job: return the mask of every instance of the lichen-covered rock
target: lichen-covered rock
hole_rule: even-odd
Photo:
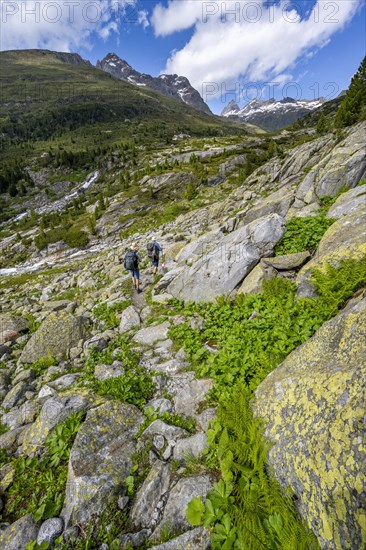
[[[25,392],[29,389],[29,385],[25,381],[21,381],[12,387],[10,391],[6,395],[2,403],[3,409],[9,409],[24,402],[25,398]]]
[[[157,508],[159,504],[169,488],[170,480],[170,465],[159,460],[156,460],[149,473],[139,490],[136,496],[130,515],[130,519],[135,527],[146,528],[153,528],[162,511]]]
[[[77,346],[80,340],[85,340],[88,335],[88,323],[86,318],[74,316],[63,310],[62,311],[50,313],[28,342],[22,352],[20,359],[21,363],[33,363],[44,357],[51,356],[58,360],[64,359],[68,357],[70,349]]]
[[[78,393],[67,395],[60,397],[52,397],[45,402],[39,416],[34,423],[25,429],[22,435],[22,447],[23,453],[30,455],[38,450],[44,443],[53,428],[68,418],[71,414],[88,410],[91,406],[95,406],[99,403],[92,394],[85,391],[83,393]]]
[[[98,516],[102,511],[110,499],[114,497],[133,467],[132,456],[136,450],[136,443],[134,437],[145,417],[135,406],[114,402],[108,402],[89,411],[86,418],[77,435],[70,454],[68,478],[64,505],[61,515],[65,522],[65,527],[75,524],[86,526],[92,517]]]
[[[302,297],[313,297],[317,295],[314,287],[311,282],[312,271],[315,269],[324,269],[328,263],[336,266],[340,264],[341,260],[353,259],[358,260],[365,256],[366,252],[366,204],[364,204],[341,218],[331,226],[326,231],[320,243],[316,254],[313,259],[306,264],[300,271],[297,278],[298,290],[298,295]]]
[[[202,527],[197,527],[169,541],[156,546],[151,547],[151,550],[205,550],[211,548],[211,538],[209,532]]]
[[[312,256],[309,251],[300,252],[278,256],[271,258],[266,258],[262,260],[263,263],[276,269],[276,270],[283,271],[299,268]]]
[[[282,217],[286,216],[289,209],[294,200],[294,196],[293,192],[289,186],[286,186],[270,194],[268,197],[262,198],[251,208],[246,212],[242,220],[238,217],[242,226],[250,223],[259,218],[275,213]]]
[[[164,511],[163,517],[158,527],[154,532],[153,539],[158,540],[161,534],[163,528],[181,532],[189,529],[190,525],[186,517],[186,510],[190,501],[197,496],[206,497],[210,490],[212,490],[212,481],[209,475],[200,475],[198,476],[193,476],[180,479],[170,491],[169,496]]]
[[[245,294],[262,293],[262,285],[264,280],[270,280],[276,276],[276,271],[270,266],[265,265],[262,260],[245,278],[238,291],[238,294]]]
[[[204,401],[207,394],[213,385],[213,381],[210,379],[196,379],[194,373],[190,372],[185,372],[187,373],[177,374],[172,376],[168,384],[168,391],[174,395],[173,400],[175,411],[179,414],[183,414],[187,416],[195,416],[199,404]]]
[[[296,494],[299,511],[316,534],[324,549],[330,550],[362,548],[366,537],[365,491],[366,477],[364,466],[366,462],[366,433],[364,421],[366,390],[366,298],[343,311],[332,320],[324,324],[311,339],[289,355],[286,360],[261,383],[257,390],[254,405],[254,414],[263,417],[266,423],[266,435],[274,444],[269,454],[269,462],[275,475],[283,487],[290,486]]]
[[[4,530],[0,535],[0,548],[3,550],[23,550],[29,542],[37,539],[38,528],[32,516],[33,515],[26,515],[19,519]]]

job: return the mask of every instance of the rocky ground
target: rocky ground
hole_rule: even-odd
[[[116,236],[113,200],[108,210],[110,235],[93,250],[83,252],[64,250],[44,259],[57,270],[31,273],[37,258],[15,276],[1,280],[0,345],[0,385],[2,434],[0,440],[2,458],[0,474],[1,505],[5,520],[1,525],[0,546],[8,550],[22,549],[32,540],[71,547],[74,539],[85,540],[90,523],[102,517],[107,534],[114,522],[120,530],[112,535],[117,547],[101,541],[100,548],[209,548],[211,536],[201,527],[192,529],[185,515],[190,499],[207,495],[216,479],[204,469],[201,458],[207,443],[206,429],[216,413],[207,400],[213,381],[195,377],[183,349],[178,349],[170,336],[170,329],[187,321],[199,331],[201,319],[193,314],[191,319],[175,310],[173,299],[189,301],[212,301],[220,295],[260,292],[262,281],[277,276],[296,281],[299,297],[314,297],[311,270],[346,260],[365,257],[366,209],[366,168],[364,124],[350,129],[339,143],[332,134],[290,150],[283,160],[275,158],[258,170],[224,200],[183,215],[152,232],[132,236],[142,250],[153,235],[164,245],[166,272],[156,279],[150,273],[145,254],[142,267],[142,294],[133,293],[130,280],[119,261],[130,239],[121,243]],[[316,533],[323,548],[356,548],[365,525],[361,502],[366,480],[360,470],[366,452],[362,442],[360,395],[362,391],[362,319],[366,305],[361,293],[333,320],[324,325],[310,341],[291,354],[259,387],[254,408],[267,422],[267,435],[275,442],[269,461],[282,485],[294,487],[301,512]],[[21,459],[45,461],[50,454],[59,458],[66,481],[54,516],[47,513],[48,497],[31,507],[18,503],[27,513],[20,517],[6,509],[15,499],[12,492]],[[317,216],[321,211],[331,223],[316,249],[275,256],[275,247],[285,235],[289,219]],[[80,412],[80,425],[65,455],[50,452],[49,438]],[[347,511],[334,506],[332,496],[342,485]],[[109,506],[113,511],[113,521],[103,516]],[[113,392],[123,392],[127,399],[113,398]],[[163,176],[155,176],[149,184],[160,184]],[[324,211],[330,196],[334,202]],[[314,423],[320,428],[314,438]],[[295,437],[291,426],[298,425]]]

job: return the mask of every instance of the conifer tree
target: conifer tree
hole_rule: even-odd
[[[366,56],[365,56],[357,72],[352,79],[350,86],[337,112],[335,120],[335,126],[339,128],[351,125],[362,119],[366,105]]]
[[[322,134],[321,135],[326,133],[328,129],[328,126],[326,118],[323,112],[318,121],[316,129],[318,134]]]

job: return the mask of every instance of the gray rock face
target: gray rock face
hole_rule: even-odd
[[[28,342],[22,352],[20,359],[21,363],[32,363],[37,361],[42,358],[51,356],[59,360],[67,358],[71,348],[76,347],[80,340],[86,340],[88,332],[88,324],[86,319],[82,317],[75,317],[64,310],[58,312],[54,312],[49,315]]]
[[[29,387],[28,382],[20,382],[14,386],[6,395],[3,401],[2,406],[6,409],[11,408],[19,404],[25,400],[24,396]]]
[[[302,266],[312,255],[307,251],[302,252],[289,254],[272,258],[266,258],[261,261],[265,264],[272,267],[279,271],[285,270],[284,271],[298,268]]]
[[[218,246],[211,250],[191,267],[187,268],[178,275],[167,288],[168,292],[177,298],[187,301],[209,301],[222,294],[230,294],[256,265],[262,256],[267,256],[272,253],[275,245],[284,234],[284,219],[277,214],[272,214],[266,217],[261,218],[237,230],[222,238]]]
[[[152,422],[144,431],[141,436],[142,440],[148,436],[155,435],[162,435],[168,440],[172,440],[176,441],[177,439],[187,435],[186,430],[178,427],[169,425],[159,419]]]
[[[40,409],[40,405],[33,401],[26,401],[22,406],[13,408],[10,412],[2,416],[2,423],[11,429],[17,428],[26,424],[32,423],[35,417],[38,413]]]
[[[25,454],[29,455],[37,451],[39,447],[43,445],[49,434],[53,428],[68,418],[71,414],[89,409],[92,405],[96,405],[94,396],[80,395],[75,394],[61,397],[52,397],[45,402],[39,416],[33,424],[26,428],[22,437],[23,442],[22,449]]]
[[[275,213],[282,217],[286,216],[288,211],[294,200],[294,195],[292,190],[287,186],[271,194],[267,197],[259,201],[259,202],[246,212],[242,220],[238,215],[238,218],[242,225],[247,225],[255,220],[269,215]]]
[[[42,542],[46,542],[52,545],[56,539],[62,534],[63,528],[63,520],[60,518],[51,518],[43,522],[38,533],[37,544],[42,544]]]
[[[151,547],[151,550],[205,550],[211,548],[211,538],[209,532],[202,527],[197,527],[169,541],[159,545]]]
[[[116,361],[110,365],[98,365],[95,367],[94,374],[95,378],[101,381],[111,378],[115,378],[124,374],[125,370],[121,362]]]
[[[156,523],[160,515],[158,507],[159,502],[162,502],[162,498],[168,492],[170,481],[170,465],[158,460],[154,464],[147,477],[143,483],[136,496],[135,501],[130,514],[130,519],[135,527],[146,528],[152,528]]]
[[[129,474],[132,467],[132,456],[137,448],[134,437],[144,419],[143,415],[135,406],[114,402],[108,402],[88,412],[86,420],[78,432],[70,455],[68,479],[64,504],[61,515],[67,527],[73,524],[86,525],[92,517],[98,516]]]
[[[143,344],[147,345],[151,345],[155,342],[159,340],[163,340],[167,339],[168,333],[170,327],[170,323],[166,321],[160,325],[152,326],[142,329],[135,334],[133,338],[134,341]]]
[[[180,479],[174,487],[170,491],[168,500],[166,504],[162,519],[152,538],[157,539],[159,536],[163,527],[170,528],[180,531],[184,531],[189,529],[190,525],[186,517],[186,510],[189,503],[192,499],[198,496],[205,497],[212,488],[212,482],[208,475],[193,476]]]
[[[361,206],[366,204],[366,183],[365,185],[359,186],[345,193],[343,193],[331,207],[328,212],[327,217],[331,218],[338,219],[345,215],[351,214],[353,212],[358,210]]]
[[[134,306],[130,306],[124,310],[121,316],[121,319],[119,327],[119,333],[123,333],[133,328],[141,325],[140,317]]]
[[[195,416],[198,405],[204,400],[206,395],[212,387],[213,381],[209,379],[195,379],[194,373],[190,372],[174,375],[168,383],[168,391],[174,394],[173,401],[175,409],[178,414],[183,414],[187,416]]]
[[[307,204],[316,201],[316,197],[333,196],[346,185],[352,188],[356,186],[365,173],[366,169],[365,144],[365,135],[366,123],[361,123],[350,131],[346,139],[337,145],[325,156],[320,161],[305,177],[298,189],[296,195],[297,199]]]
[[[23,550],[29,542],[37,539],[38,528],[34,520],[31,515],[26,515],[19,519],[4,530],[0,535],[0,547],[4,550]]]
[[[183,462],[189,457],[198,458],[201,456],[207,444],[207,438],[206,434],[201,432],[194,435],[188,438],[183,439],[178,441],[175,446],[173,455],[176,460]]]

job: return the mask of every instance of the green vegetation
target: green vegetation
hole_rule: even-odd
[[[35,244],[39,250],[45,248],[49,244],[60,241],[64,241],[67,245],[73,248],[79,247],[83,247],[87,245],[89,240],[88,235],[82,230],[76,227],[71,226],[67,228],[59,228],[51,230],[47,232],[41,231],[35,239]]]
[[[35,372],[35,376],[37,377],[43,374],[49,367],[57,365],[57,361],[54,357],[50,356],[39,359],[37,362],[27,365],[27,369],[31,369]]]
[[[189,506],[188,517],[194,525],[202,523],[212,529],[213,549],[232,548],[256,549],[261,548],[281,549],[294,547],[307,549],[318,548],[316,541],[300,521],[292,507],[290,496],[283,494],[266,470],[266,458],[269,448],[262,436],[263,432],[260,421],[252,419],[249,405],[251,397],[261,381],[288,356],[290,352],[312,336],[325,321],[335,315],[356,290],[366,285],[366,259],[358,261],[345,261],[337,268],[328,266],[326,270],[313,272],[313,280],[320,297],[314,300],[296,299],[296,285],[282,278],[263,282],[263,295],[239,295],[233,300],[219,298],[216,304],[181,304],[176,301],[171,305],[189,318],[197,312],[205,321],[202,331],[192,329],[188,323],[171,328],[170,335],[179,346],[183,346],[198,377],[213,377],[214,386],[209,399],[218,406],[218,417],[208,433],[210,447],[206,457],[206,466],[220,473],[221,479],[204,504],[196,498]],[[204,343],[217,350],[211,354]]]
[[[119,326],[120,320],[117,316],[118,313],[120,313],[130,305],[130,302],[126,301],[121,301],[110,306],[106,303],[104,303],[97,305],[93,308],[93,312],[96,318],[103,322],[103,327],[107,329],[115,328]]]
[[[90,351],[90,356],[86,362],[83,375],[80,379],[80,383],[90,388],[99,395],[105,396],[135,405],[141,409],[153,395],[155,387],[151,376],[143,367],[139,366],[139,355],[129,349],[129,342],[122,336],[113,340],[105,350],[101,352],[94,350]],[[125,372],[120,376],[101,381],[94,379],[94,369],[96,365],[110,365],[115,361],[120,361]]]
[[[349,88],[337,112],[335,119],[335,126],[338,128],[349,126],[364,119],[366,110],[366,56],[365,56],[357,72],[353,77]]]
[[[22,456],[8,460],[14,475],[14,480],[5,494],[5,503],[3,515],[3,520],[12,522],[27,514],[32,514],[36,520],[43,520],[59,515],[63,502],[68,470],[68,461],[71,448],[77,433],[84,419],[84,413],[74,413],[64,422],[56,427],[48,437],[45,444],[46,452],[40,460],[36,457],[31,458]]]
[[[315,217],[293,218],[287,221],[286,226],[286,232],[279,243],[276,245],[275,252],[275,256],[300,252],[306,250],[314,251],[317,247],[327,229],[333,224],[335,220],[326,218],[322,212]]]
[[[240,384],[231,391],[230,397],[221,400],[216,421],[212,429],[208,430],[210,450],[207,456],[207,462],[211,467],[220,469],[222,479],[216,483],[204,504],[199,497],[192,500],[187,509],[187,517],[192,525],[203,525],[211,530],[212,544],[213,550],[229,550],[233,548],[249,550],[294,550],[315,550],[320,548],[315,536],[299,519],[289,494],[285,494],[278,483],[269,475],[266,464],[267,456],[270,446],[263,436],[263,427],[260,419],[253,419],[249,401],[251,396],[244,384]]]

